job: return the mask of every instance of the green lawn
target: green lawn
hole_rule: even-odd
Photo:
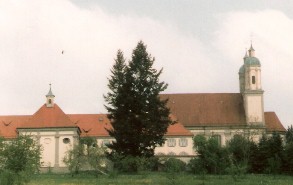
[[[232,184],[239,185],[293,185],[293,176],[283,176],[279,175],[275,177],[271,175],[247,175],[234,181],[230,175],[217,176],[209,175],[205,177],[205,181],[201,176],[197,176],[189,174],[177,174],[173,175],[165,173],[141,173],[143,174],[129,175],[107,176],[102,175],[97,178],[91,175],[87,175],[85,174],[73,177],[69,175],[53,174],[47,174],[37,175],[28,185],[96,185],[129,185],[133,184],[138,185],[199,185],[228,185]]]

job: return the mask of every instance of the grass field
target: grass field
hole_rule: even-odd
[[[243,177],[239,178],[235,181],[232,177],[228,175],[218,176],[211,175],[205,176],[204,181],[202,176],[197,176],[189,174],[178,174],[156,173],[140,173],[142,174],[128,175],[120,175],[108,176],[102,175],[97,177],[90,175],[85,174],[72,177],[68,174],[64,175],[58,174],[47,174],[37,175],[28,185],[133,185],[197,185],[228,185],[232,184],[239,185],[293,185],[293,176],[283,176],[279,175],[275,177],[271,175],[247,175]]]

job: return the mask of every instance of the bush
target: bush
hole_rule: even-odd
[[[85,159],[86,159],[84,155],[84,146],[81,144],[77,145],[74,145],[72,149],[67,151],[66,155],[63,160],[63,162],[67,165],[68,169],[70,172],[72,176],[77,174],[79,173],[81,169],[83,164],[85,163]]]
[[[197,174],[201,174],[205,173],[203,174],[207,173],[207,171],[203,162],[203,161],[196,157],[196,158],[191,159],[188,164],[187,167],[188,165],[188,169],[190,169],[192,173]]]
[[[206,172],[210,174],[223,174],[225,169],[230,165],[229,156],[228,150],[224,147],[221,147],[217,140],[218,139],[216,139],[212,137],[208,139],[201,135],[198,135],[194,137],[194,142],[197,154],[198,154],[191,162],[195,164],[191,164],[191,168],[193,171],[197,171],[197,167],[200,169],[199,174],[202,171]]]
[[[169,172],[180,172],[185,171],[186,167],[186,163],[182,161],[179,159],[173,158],[169,158],[164,164],[164,171]]]
[[[6,141],[2,140],[0,142],[0,169],[1,185],[5,184],[9,185],[16,184],[20,185],[29,182],[32,175],[39,172],[41,148],[37,141],[32,138],[28,136],[18,136],[17,138],[10,141]]]
[[[234,181],[236,181],[240,178],[243,178],[245,175],[247,171],[247,164],[244,164],[246,163],[236,165],[232,163],[231,166],[226,169],[227,172],[229,172],[227,173],[231,175]]]
[[[138,157],[128,156],[124,157],[120,155],[112,155],[111,158],[111,160],[114,164],[114,170],[116,170],[120,172],[133,172],[150,171],[154,171],[158,170],[159,163],[159,159],[156,157]]]
[[[159,158],[155,157],[148,157],[150,158],[144,157],[136,157],[137,161],[138,171],[157,171],[160,163],[159,162]]]
[[[83,170],[87,170],[94,171],[96,176],[97,175],[101,173],[106,175],[105,171],[107,171],[110,165],[109,161],[106,159],[105,154],[105,148],[97,146],[95,139],[90,137],[84,137],[86,138],[81,138],[79,143],[78,145],[74,145],[73,148],[67,151],[67,155],[63,158],[63,161],[67,166],[72,176],[77,174],[81,171]]]

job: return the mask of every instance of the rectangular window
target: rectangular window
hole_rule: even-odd
[[[252,76],[252,84],[255,84],[255,76]]]
[[[168,147],[175,147],[176,145],[176,139],[172,138],[171,139],[167,139],[167,143]]]
[[[179,141],[179,146],[181,147],[185,147],[189,144],[188,143],[186,138],[180,138]]]

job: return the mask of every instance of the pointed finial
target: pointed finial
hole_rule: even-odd
[[[55,97],[56,96],[52,93],[51,86],[52,84],[51,83],[49,84],[50,88],[48,94],[47,93],[46,97],[51,96]]]
[[[249,57],[255,57],[255,51],[252,45],[252,41],[251,44],[249,51],[248,49],[249,55]]]
[[[251,45],[249,50],[254,51],[255,51],[252,45],[252,41],[251,40]]]
[[[251,45],[249,51],[255,51],[253,47],[252,48],[253,43],[253,39],[254,35],[252,31],[250,35],[250,39]]]

